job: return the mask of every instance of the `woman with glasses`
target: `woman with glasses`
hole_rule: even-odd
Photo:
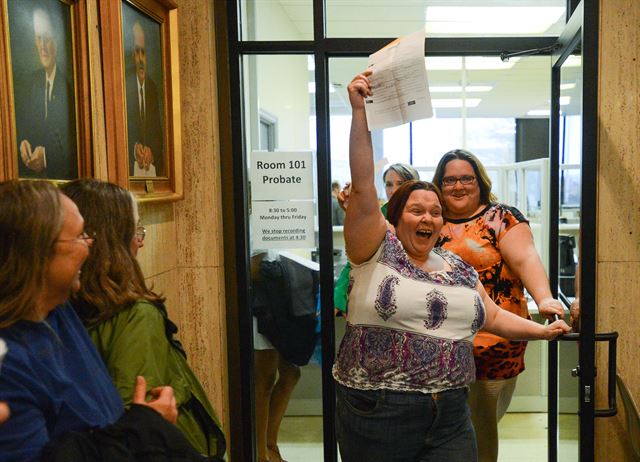
[[[0,401],[11,408],[11,417],[0,427],[0,461],[69,460],[142,460],[141,454],[152,452],[165,460],[200,460],[182,434],[172,424],[178,416],[171,387],[161,387],[151,390],[151,401],[145,402],[146,383],[141,376],[132,376],[127,399],[133,405],[126,411],[102,361],[68,299],[80,289],[82,268],[95,241],[84,230],[84,221],[75,204],[51,183],[42,181],[8,181],[0,184],[0,329],[0,338],[8,345],[0,376]]]
[[[521,317],[530,319],[524,287],[538,304],[540,314],[551,319],[555,315],[564,316],[563,306],[552,297],[547,276],[535,248],[532,234],[526,219],[516,208],[499,203],[491,191],[491,182],[484,167],[472,153],[459,149],[448,152],[440,159],[432,181],[443,191],[445,223],[441,231],[438,245],[455,253],[475,268],[487,293],[498,306]],[[524,355],[527,342],[508,340],[481,330],[474,339],[474,355],[476,366],[476,382],[471,385],[469,399],[477,439],[480,462],[496,462],[498,454],[498,423],[507,410],[516,385],[517,377],[524,369]]]
[[[63,192],[75,202],[85,219],[85,227],[96,236],[92,251],[85,264],[80,279],[83,285],[72,298],[72,302],[104,361],[118,391],[128,406],[131,393],[131,379],[143,374],[151,388],[165,383],[173,386],[178,412],[177,425],[197,451],[221,461],[225,450],[225,441],[216,416],[202,386],[189,366],[182,346],[176,338],[177,328],[168,318],[163,297],[148,287],[136,258],[138,251],[143,245],[146,230],[140,225],[136,202],[131,193],[116,185],[91,179],[83,179],[66,183],[62,188]]]

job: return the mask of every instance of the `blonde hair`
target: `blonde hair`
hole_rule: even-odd
[[[30,318],[37,308],[36,304],[45,284],[48,262],[53,253],[54,245],[63,226],[64,214],[60,191],[51,183],[44,181],[14,181],[0,183],[0,265],[0,328],[6,328],[21,320]]]

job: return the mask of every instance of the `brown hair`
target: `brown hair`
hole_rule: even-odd
[[[444,209],[444,204],[441,193],[437,186],[429,182],[418,180],[410,180],[402,184],[396,191],[388,202],[387,211],[387,219],[393,226],[397,226],[407,201],[413,191],[420,190],[432,191],[436,194],[441,205]]]
[[[61,187],[62,191],[75,202],[85,220],[85,228],[88,233],[95,233],[96,238],[81,274],[81,289],[72,298],[79,314],[86,325],[94,325],[110,318],[117,313],[131,307],[138,299],[144,299],[154,303],[162,303],[165,299],[147,287],[140,266],[131,251],[131,243],[135,235],[136,224],[134,220],[134,199],[128,191],[114,184],[91,179],[82,179],[69,182]]]
[[[484,167],[477,157],[471,152],[461,149],[457,149],[445,153],[439,162],[434,173],[432,182],[442,189],[442,182],[446,165],[451,161],[456,159],[466,161],[472,166],[480,189],[480,200],[481,204],[487,204],[497,201],[497,197],[491,192],[492,183]]]
[[[53,184],[43,181],[8,181],[0,184],[0,328],[6,328],[21,320],[27,319],[35,312],[38,299],[45,284],[48,262],[53,253],[54,245],[62,229],[64,218],[64,211],[61,200],[61,194]]]

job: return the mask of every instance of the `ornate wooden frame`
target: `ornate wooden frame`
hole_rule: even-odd
[[[71,40],[71,53],[74,84],[73,89],[75,116],[78,177],[93,176],[92,145],[92,129],[93,119],[92,115],[91,82],[89,68],[87,0],[49,0],[38,3],[45,7],[58,4],[69,8],[71,30],[70,37],[63,37]],[[19,156],[16,120],[16,106],[14,88],[15,82],[13,72],[11,48],[11,34],[8,2],[4,0],[0,6],[0,28],[3,32],[0,37],[0,76],[0,181],[19,178]],[[34,10],[34,3],[21,2],[15,4],[28,10]],[[59,182],[64,182],[70,178],[46,178]]]
[[[183,199],[183,179],[182,164],[180,103],[177,5],[171,0],[100,0],[100,14],[101,42],[104,71],[105,118],[107,146],[107,172],[109,181],[116,183],[133,191],[141,202],[156,202]],[[126,99],[125,48],[123,33],[123,9],[126,5],[132,7],[142,16],[160,25],[160,51],[162,63],[163,110],[161,116],[164,122],[163,139],[164,150],[163,158],[166,163],[166,174],[162,176],[144,177],[130,175],[129,168],[128,128]]]

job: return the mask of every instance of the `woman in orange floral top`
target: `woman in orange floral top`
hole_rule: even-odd
[[[496,198],[491,192],[491,181],[479,160],[470,151],[454,150],[445,154],[436,168],[433,181],[442,191],[445,204],[445,222],[440,235],[439,245],[457,254],[475,268],[486,291],[499,307],[525,318],[529,318],[524,288],[531,294],[543,316],[551,318],[556,314],[562,317],[564,313],[562,305],[552,297],[547,276],[534,246],[533,237],[526,218],[515,208],[496,202]],[[471,385],[469,401],[477,437],[479,462],[496,462],[498,454],[498,423],[508,408],[515,388],[517,377],[524,369],[524,355],[527,342],[508,340],[481,330],[474,339],[474,355],[476,366],[476,382]]]

